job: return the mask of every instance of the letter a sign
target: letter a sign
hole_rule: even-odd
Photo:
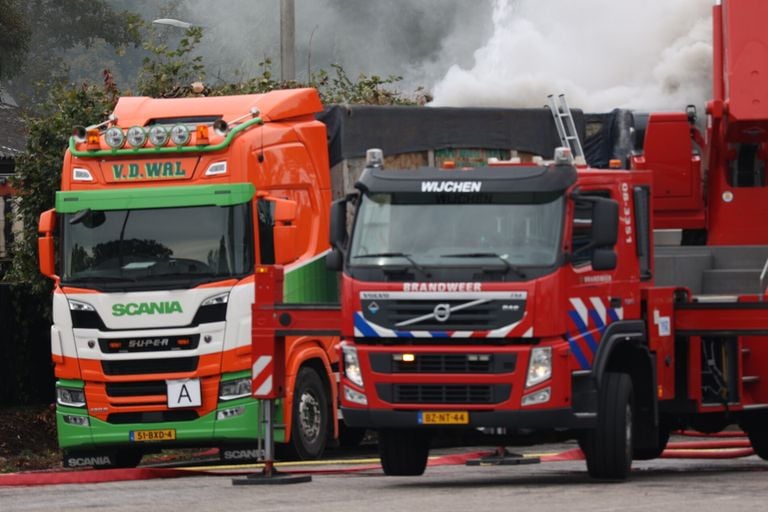
[[[201,398],[200,383],[199,379],[182,379],[178,380],[167,380],[167,403],[169,408],[173,408],[196,407],[201,405]]]

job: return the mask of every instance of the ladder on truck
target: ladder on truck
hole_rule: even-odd
[[[558,133],[560,140],[561,146],[569,148],[574,158],[574,162],[578,165],[586,165],[586,161],[583,150],[570,109],[566,101],[564,94],[560,94],[556,99],[553,94],[548,95],[549,105]]]

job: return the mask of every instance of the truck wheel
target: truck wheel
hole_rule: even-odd
[[[750,428],[747,432],[750,441],[755,454],[764,460],[768,460],[768,432],[764,428]]]
[[[430,435],[422,430],[389,429],[379,430],[378,441],[381,464],[385,474],[389,476],[415,476],[422,475],[425,470],[429,452]]]
[[[628,476],[631,468],[633,449],[632,435],[633,393],[631,377],[624,373],[615,373],[607,372],[604,377],[599,396],[597,427],[586,434],[584,440],[586,449],[585,453],[589,475],[594,478],[613,480],[625,480]]]
[[[326,446],[329,428],[329,412],[327,392],[320,377],[314,369],[307,367],[302,367],[297,375],[293,395],[293,408],[291,438],[288,448],[291,455],[300,460],[319,459],[322,455]]]
[[[365,436],[367,429],[363,428],[346,426],[342,419],[339,423],[339,446],[345,448],[353,448],[359,446]]]
[[[636,460],[651,460],[660,457],[664,450],[665,450],[670,437],[670,431],[659,425],[657,433],[658,436],[657,445],[653,447],[642,447],[634,446],[633,459]]]

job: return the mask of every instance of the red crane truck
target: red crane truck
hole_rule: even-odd
[[[641,155],[631,155],[631,170],[600,170],[572,164],[565,147],[550,165],[493,165],[469,170],[444,169],[384,170],[375,152],[351,196],[335,202],[331,212],[331,268],[343,270],[340,358],[343,362],[339,389],[343,415],[348,425],[378,429],[381,463],[387,475],[416,475],[424,472],[432,434],[443,428],[496,436],[499,442],[529,441],[552,435],[576,437],[585,453],[589,474],[600,479],[625,479],[634,460],[659,456],[673,429],[689,427],[712,433],[736,423],[747,432],[758,455],[768,459],[768,302],[763,301],[768,235],[762,224],[768,210],[764,177],[768,137],[767,36],[759,21],[768,17],[768,5],[758,0],[733,0],[714,6],[714,99],[708,103],[706,137],[693,127],[694,112],[650,115]],[[687,238],[710,245],[666,247],[654,255],[654,228],[685,228]],[[354,225],[348,234],[345,221],[348,203],[354,205]],[[707,177],[702,187],[700,148]]]

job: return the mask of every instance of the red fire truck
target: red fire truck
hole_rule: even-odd
[[[761,227],[768,209],[764,191],[768,136],[767,35],[759,22],[768,16],[768,5],[758,0],[733,0],[714,6],[714,99],[708,103],[705,137],[694,127],[695,113],[651,114],[645,132],[643,153],[629,157],[630,170],[600,170],[572,164],[565,147],[550,164],[495,165],[469,170],[427,168],[394,171],[382,169],[380,154],[374,151],[354,193],[332,206],[330,267],[343,270],[340,398],[345,421],[352,426],[378,429],[382,465],[387,475],[419,475],[425,470],[431,436],[442,429],[454,429],[507,443],[557,437],[578,438],[591,477],[624,480],[634,460],[658,457],[674,429],[689,427],[714,433],[736,423],[748,433],[757,454],[768,459],[768,344],[768,302],[764,301],[768,232]],[[654,228],[684,228],[684,241],[710,245],[668,247],[654,251]],[[354,205],[354,226],[348,234],[345,223],[347,206]],[[554,118],[569,121],[567,111],[557,109]],[[702,151],[707,180],[701,181]],[[561,137],[570,147],[572,133]]]

